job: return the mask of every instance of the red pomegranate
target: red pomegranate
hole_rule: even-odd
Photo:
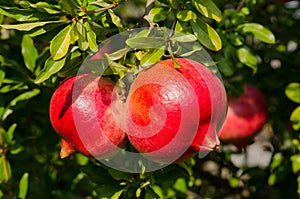
[[[50,118],[53,126],[57,133],[70,145],[74,147],[77,151],[89,156],[93,156],[99,158],[106,158],[111,156],[117,151],[118,147],[122,147],[126,141],[126,135],[119,127],[116,121],[111,107],[114,100],[116,100],[115,96],[113,92],[115,85],[113,82],[101,77],[101,78],[91,74],[85,74],[72,77],[68,79],[59,86],[53,95],[50,104]]]
[[[199,63],[192,60],[181,58],[174,59],[180,65],[179,69],[174,67],[174,61],[170,59],[161,62],[148,69],[141,71],[131,86],[126,103],[126,121],[128,137],[132,145],[140,152],[154,161],[165,163],[178,162],[188,159],[196,154],[200,151],[205,151],[215,149],[219,144],[217,133],[222,125],[225,118],[226,106],[226,95],[224,87],[222,83],[218,77],[206,67]]]
[[[250,139],[259,131],[266,121],[267,117],[267,103],[265,98],[263,94],[256,88],[246,83],[245,89],[243,94],[237,97],[228,96],[228,110],[224,125],[221,131],[220,136],[220,140],[224,142],[235,144],[238,148],[242,148],[247,145]]]

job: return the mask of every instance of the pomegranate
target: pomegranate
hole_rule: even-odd
[[[246,83],[245,89],[243,94],[237,97],[229,96],[228,99],[228,110],[224,125],[221,131],[220,136],[220,140],[224,142],[235,144],[238,148],[242,148],[246,146],[251,138],[258,132],[265,122],[267,118],[267,103],[265,98],[263,94],[256,88]]]
[[[50,118],[53,126],[56,131],[65,141],[63,141],[63,147],[67,143],[78,151],[88,156],[91,156],[99,158],[106,158],[111,156],[118,151],[118,147],[122,147],[126,141],[126,133],[120,129],[114,118],[115,118],[111,107],[113,102],[117,99],[113,92],[115,85],[113,82],[101,77],[101,78],[91,74],[85,74],[83,75],[73,76],[61,84],[53,94],[50,104]]]
[[[148,69],[141,71],[132,84],[130,88],[126,103],[126,129],[129,140],[136,149],[148,158],[154,161],[164,163],[178,162],[186,160],[195,155],[200,151],[207,151],[215,149],[219,144],[217,133],[221,127],[225,118],[226,106],[226,95],[224,87],[222,83],[218,77],[206,67],[199,63],[189,59],[179,58],[174,59],[180,65],[179,69],[174,67],[174,61],[170,59],[161,62]]]

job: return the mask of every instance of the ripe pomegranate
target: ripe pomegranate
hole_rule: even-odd
[[[88,156],[93,156],[99,158],[104,158],[109,157],[117,151],[118,147],[122,147],[125,143],[126,139],[126,135],[119,127],[115,121],[111,106],[116,99],[113,92],[115,85],[113,82],[101,77],[101,78],[91,74],[85,74],[72,77],[61,84],[53,94],[50,104],[50,118],[53,126],[57,133],[67,142],[63,142],[63,145],[67,143],[73,147],[78,151]]]
[[[196,154],[200,151],[205,151],[215,149],[219,144],[217,134],[225,118],[226,106],[226,95],[224,87],[219,78],[206,67],[199,63],[192,60],[181,58],[174,59],[181,67],[175,69],[173,60],[169,59],[161,62],[148,69],[141,71],[131,86],[128,95],[126,103],[126,125],[128,137],[132,145],[140,152],[148,158],[154,161],[165,163],[179,162],[188,159]]]
[[[266,100],[263,94],[256,88],[246,83],[244,93],[238,97],[228,96],[228,110],[224,125],[220,133],[220,140],[224,142],[231,143],[235,145],[240,149],[245,147],[248,143],[251,138],[256,134],[266,121],[267,117],[267,105]]]

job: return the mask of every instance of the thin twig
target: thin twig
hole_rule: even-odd
[[[241,10],[244,5],[246,1],[247,0],[241,0],[236,10],[239,11]]]
[[[155,0],[147,0],[146,5],[145,12],[143,18],[143,19],[147,21],[151,28],[152,25],[149,21],[149,14],[151,10],[154,6],[155,4]]]
[[[108,10],[113,8],[117,6],[117,4],[115,4],[105,7],[93,10],[89,11],[86,12],[85,15],[89,15],[100,12]]]

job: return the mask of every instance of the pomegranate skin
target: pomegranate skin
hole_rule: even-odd
[[[263,94],[256,88],[246,83],[244,93],[238,97],[228,97],[228,109],[226,118],[222,129],[220,133],[220,139],[222,142],[231,143],[235,145],[239,148],[246,146],[249,141],[262,127],[266,121],[267,117],[267,103],[265,98]]]
[[[127,111],[126,117],[127,121],[127,131],[129,140],[136,149],[147,157],[154,161],[164,163],[177,163],[188,159],[195,155],[200,151],[212,150],[218,146],[219,142],[217,134],[225,118],[226,102],[226,95],[224,87],[219,78],[206,67],[199,63],[192,60],[181,58],[176,58],[176,62],[180,65],[180,68],[174,68],[174,63],[171,59],[163,61],[150,68],[139,73],[139,74],[131,86],[128,96],[126,105]]]
[[[82,153],[87,156],[91,156],[99,158],[106,158],[112,156],[118,151],[118,147],[122,147],[126,141],[126,134],[120,129],[115,120],[111,107],[113,100],[115,100],[113,92],[115,86],[113,82],[101,77],[101,78],[91,74],[86,74],[82,75],[74,76],[68,79],[57,88],[52,97],[50,103],[50,119],[53,126],[57,133],[70,145],[74,147],[77,151]]]

